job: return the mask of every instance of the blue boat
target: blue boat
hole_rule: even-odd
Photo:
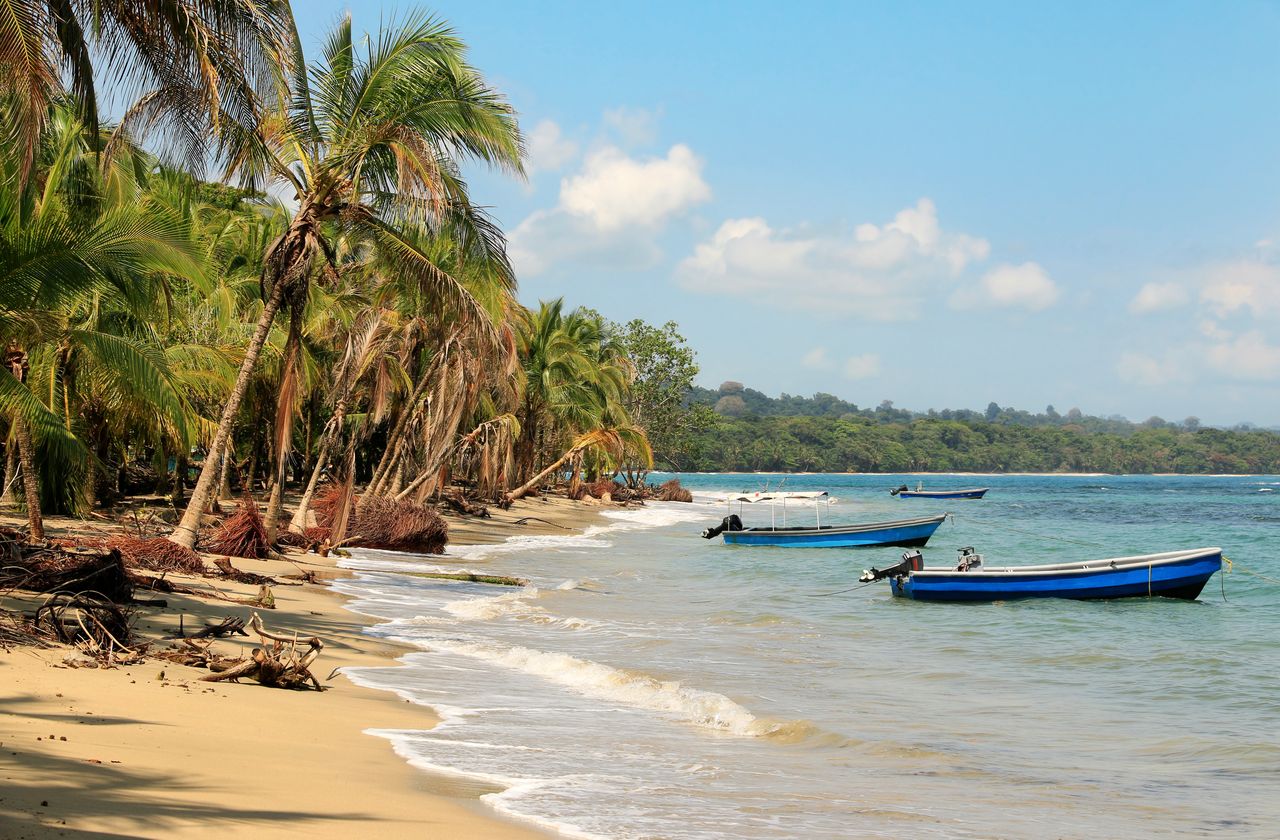
[[[890,494],[903,498],[954,499],[981,499],[990,488],[968,488],[952,490],[925,490],[919,485],[916,490],[911,490],[905,485],[898,488],[890,490]]]
[[[839,525],[826,525],[776,528],[772,527],[744,528],[737,514],[725,517],[720,526],[703,530],[702,537],[711,539],[722,534],[726,544],[765,546],[843,548],[881,546],[924,546],[948,515],[944,513],[934,516],[886,522]]]
[[[1128,557],[1043,565],[996,567],[984,565],[982,557],[969,548],[960,549],[959,563],[953,568],[925,568],[919,551],[907,552],[900,563],[886,570],[865,570],[860,581],[888,579],[893,595],[918,600],[941,601],[996,601],[1035,597],[1052,597],[1074,599],[1099,599],[1160,596],[1191,600],[1197,598],[1207,582],[1222,567],[1222,551],[1217,546]]]

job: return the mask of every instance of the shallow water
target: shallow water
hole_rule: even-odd
[[[360,611],[386,620],[369,632],[419,647],[396,668],[361,669],[353,678],[435,707],[446,721],[432,732],[382,731],[402,756],[424,769],[468,777],[501,790],[483,797],[497,810],[577,836],[619,838],[920,837],[926,838],[1275,837],[1280,806],[1280,585],[1244,574],[1244,569],[1279,579],[1280,495],[1277,477],[929,476],[929,486],[991,486],[983,501],[898,500],[885,491],[916,477],[813,475],[788,477],[784,489],[828,489],[838,498],[822,521],[873,521],[942,510],[954,512],[924,551],[930,565],[950,562],[957,546],[974,545],[993,563],[1040,563],[1217,544],[1238,564],[1233,574],[1215,577],[1197,602],[1137,599],[1110,602],[1030,601],[972,605],[918,603],[890,598],[886,583],[847,592],[863,568],[895,562],[902,549],[787,549],[728,546],[696,536],[725,514],[724,504],[661,504],[617,512],[584,535],[524,538],[496,546],[459,547],[438,558],[363,551],[348,564],[364,572],[339,584]],[[699,495],[777,487],[781,476],[692,474],[681,479]],[[532,586],[517,590],[397,574],[432,569],[485,571],[530,577]],[[790,503],[789,524],[812,522],[813,506]],[[747,525],[770,522],[768,506],[746,507]]]

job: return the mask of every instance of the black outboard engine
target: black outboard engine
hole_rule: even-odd
[[[859,582],[870,582],[890,577],[907,575],[913,571],[919,571],[923,569],[923,557],[919,550],[903,552],[902,561],[881,571],[875,568],[865,570],[859,578]]]
[[[889,491],[892,496],[897,496],[901,492],[908,490],[910,488],[904,484],[897,488],[893,489]]]
[[[705,539],[712,539],[725,531],[740,531],[744,530],[742,522],[739,516],[735,514],[731,514],[723,519],[720,525],[710,528],[704,529],[700,535]]]

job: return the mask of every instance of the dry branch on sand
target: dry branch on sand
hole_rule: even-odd
[[[271,549],[266,530],[256,504],[252,498],[246,495],[240,502],[235,513],[228,517],[216,531],[206,549],[211,553],[259,559],[269,557]]]
[[[0,588],[24,590],[41,593],[60,592],[70,594],[94,592],[102,599],[122,603],[132,601],[134,590],[134,581],[127,570],[121,553],[118,549],[100,550],[73,550],[54,545],[39,546],[26,544],[11,552],[0,569]]]
[[[248,658],[239,661],[209,660],[208,667],[215,672],[200,679],[207,682],[230,681],[251,678],[266,686],[299,689],[313,688],[319,690],[324,690],[309,669],[324,648],[323,642],[317,637],[301,640],[296,633],[291,636],[267,631],[256,611],[251,617],[250,626],[263,642],[263,646],[254,648]]]

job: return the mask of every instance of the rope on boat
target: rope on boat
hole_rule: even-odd
[[[1223,554],[1223,559],[1227,565],[1227,573],[1231,573],[1237,569],[1245,574],[1273,583],[1280,585],[1280,580],[1272,577],[1255,572],[1240,565],[1232,561]]]
[[[807,597],[826,597],[854,591],[872,586],[880,581],[871,581],[857,586],[832,592],[820,593],[803,593]]]

